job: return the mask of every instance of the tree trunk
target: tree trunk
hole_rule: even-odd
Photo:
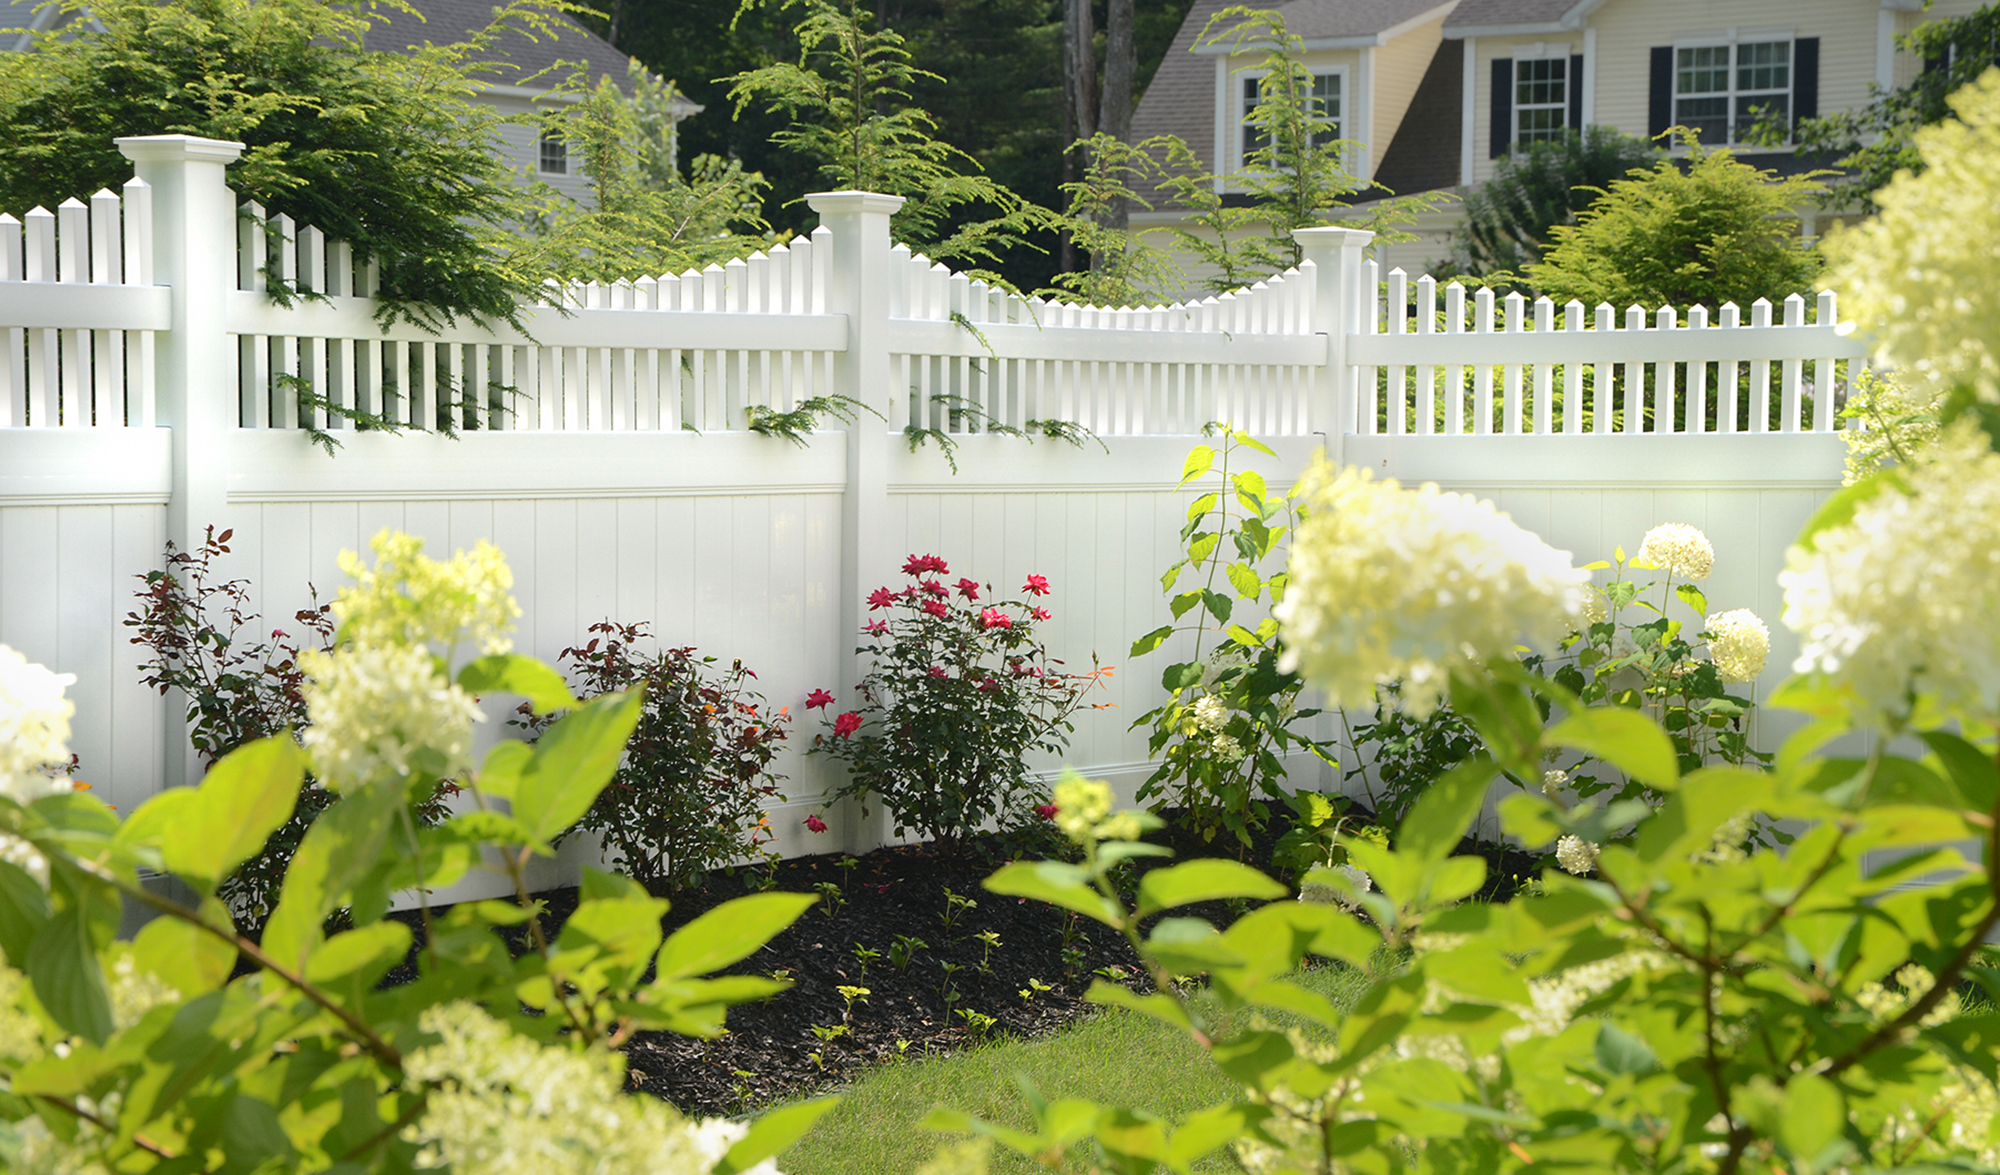
[[[610,7],[609,20],[606,41],[615,48],[618,43],[622,20],[622,10],[624,6],[624,0],[614,0]]]
[[[1134,37],[1134,0],[1109,0],[1106,21],[1106,48],[1102,93],[1102,112],[1097,129],[1130,145],[1136,69],[1136,47]],[[1114,201],[1107,226],[1125,230],[1129,222],[1129,208],[1125,200]]]
[[[1098,103],[1097,78],[1092,0],[1064,0],[1064,24],[1063,51],[1065,147],[1094,135]],[[1064,182],[1075,181],[1088,161],[1077,152],[1065,150],[1063,168]],[[1064,233],[1060,244],[1059,265],[1063,272],[1074,271],[1077,267],[1073,244],[1068,233]]]

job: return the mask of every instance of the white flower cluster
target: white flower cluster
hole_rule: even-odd
[[[1552,1036],[1560,1033],[1572,1023],[1576,1010],[1592,997],[1628,976],[1644,972],[1671,968],[1686,969],[1684,965],[1661,952],[1642,948],[1566,969],[1551,975],[1532,978],[1527,981],[1533,1005],[1518,1009],[1524,1026],[1509,1031],[1506,1038],[1511,1044],[1535,1035]]]
[[[1192,733],[1221,733],[1230,718],[1229,708],[1221,699],[1213,695],[1204,695],[1189,708],[1188,716],[1193,728]]]
[[[42,665],[31,663],[11,648],[0,644],[0,794],[24,804],[47,795],[71,790],[66,776],[51,773],[67,765],[70,755],[67,745],[74,706],[64,695],[64,689],[75,681],[74,675],[53,673]]]
[[[1557,864],[1567,872],[1577,876],[1587,875],[1595,869],[1602,848],[1595,843],[1573,835],[1564,835],[1558,839],[1556,847]]]
[[[1295,534],[1287,592],[1275,611],[1287,648],[1280,666],[1327,690],[1331,705],[1372,705],[1376,685],[1401,680],[1398,705],[1413,716],[1426,717],[1444,696],[1451,672],[1513,651],[1522,640],[1549,649],[1559,644],[1585,606],[1587,574],[1573,567],[1568,553],[1555,550],[1484,501],[1440,490],[1433,483],[1407,491],[1392,480],[1375,481],[1367,469],[1334,470],[1322,459],[1303,481],[1310,515]]]
[[[1345,893],[1333,886],[1314,883],[1308,883],[1301,886],[1298,901],[1315,904],[1331,904],[1350,909],[1356,908],[1357,904]],[[1345,878],[1356,893],[1367,893],[1373,890],[1372,877],[1364,870],[1351,864],[1344,863],[1327,867],[1331,871]]]
[[[1699,528],[1683,523],[1666,523],[1652,528],[1643,536],[1641,544],[1631,562],[1631,566],[1665,570],[1670,574],[1691,582],[1706,579],[1713,569],[1714,553],[1711,543]]]
[[[1764,622],[1748,609],[1734,609],[1709,617],[1706,624],[1709,654],[1723,682],[1746,683],[1754,680],[1764,671],[1770,651],[1770,633]]]
[[[1210,757],[1227,762],[1240,762],[1244,756],[1244,750],[1238,740],[1228,734],[1217,734],[1209,742],[1207,750]]]
[[[300,653],[299,666],[310,680],[304,690],[310,726],[300,735],[319,778],[338,791],[376,779],[402,776],[420,767],[446,779],[471,766],[472,724],[484,718],[472,697],[440,674],[436,660],[423,645],[364,645],[328,653],[309,649]]]
[[[1569,771],[1558,769],[1544,770],[1541,789],[1544,795],[1552,797],[1558,796],[1561,788],[1569,782]]]
[[[1990,73],[1953,93],[1948,100],[1958,116],[1917,129],[1912,142],[1925,166],[1902,174],[1871,196],[1880,209],[1876,215],[1827,239],[1827,285],[1842,292],[1841,311],[1870,335],[1886,365],[1920,382],[1922,391],[1934,393],[1969,384],[1988,403],[2000,403],[2000,270],[1992,250],[1966,247],[1966,242],[2000,239],[2000,100],[2000,78]]]
[[[341,552],[340,568],[357,582],[341,590],[332,606],[343,639],[360,645],[383,644],[439,645],[446,650],[468,635],[484,654],[506,653],[512,649],[510,634],[521,611],[511,595],[513,576],[500,551],[485,540],[443,562],[422,556],[423,540],[409,534],[383,529],[370,542],[378,563],[372,571],[354,551]]]
[[[460,1002],[425,1010],[419,1024],[442,1040],[408,1055],[404,1071],[413,1080],[437,1083],[423,1117],[406,1130],[405,1139],[419,1145],[419,1165],[500,1175],[706,1175],[748,1128],[725,1120],[689,1121],[662,1100],[622,1092],[622,1059],[601,1049],[580,1053],[565,1047],[542,1045],[516,1033],[474,1005]],[[768,1159],[750,1170],[756,1175],[779,1175]]]
[[[1906,714],[1909,689],[1933,695],[1949,712],[1986,721],[2000,720],[2000,573],[2000,460],[1975,428],[1961,426],[1945,432],[1934,449],[1934,459],[1902,470],[1909,493],[1888,488],[1859,503],[1846,523],[1814,534],[1811,547],[1792,546],[1780,579],[1786,606],[1782,621],[1803,639],[1795,670],[1834,675],[1866,704],[1876,725],[1892,725]]]

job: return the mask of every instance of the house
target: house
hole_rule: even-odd
[[[565,15],[561,37],[535,39],[515,33],[503,34],[487,60],[497,68],[484,76],[479,99],[505,114],[524,114],[553,102],[575,102],[576,96],[553,92],[569,69],[559,63],[582,63],[592,86],[605,76],[626,89],[628,57]],[[412,6],[422,16],[380,8],[364,42],[369,50],[397,52],[429,42],[442,44],[462,40],[491,21],[495,10],[490,0],[413,0]],[[500,127],[499,153],[514,171],[542,180],[575,200],[590,202],[588,183],[559,138],[541,135],[529,125],[508,124]],[[0,51],[26,51],[34,35],[75,17],[31,0],[13,3],[0,0]],[[677,95],[674,108],[676,122],[701,111],[703,107]]]
[[[1925,21],[1971,13],[1987,0],[1825,0],[1318,0],[1293,0],[1276,6],[1305,44],[1304,55],[1343,137],[1355,143],[1352,170],[1396,193],[1467,190],[1492,178],[1499,159],[1522,145],[1593,125],[1648,137],[1676,124],[1698,128],[1706,145],[1736,147],[1744,161],[1786,172],[1804,167],[1790,147],[1748,143],[1745,132],[1760,118],[1798,119],[1864,106],[1874,91],[1907,84],[1924,63],[1896,49],[1895,38]],[[1241,168],[1255,86],[1254,59],[1195,44],[1225,0],[1198,0],[1133,118],[1135,136],[1177,133],[1224,177]],[[1381,248],[1383,261],[1415,270],[1447,255],[1458,215],[1450,202],[1414,225],[1418,241]],[[1182,219],[1173,208],[1133,215],[1135,227],[1161,227]],[[1805,230],[1813,232],[1816,210],[1804,209]]]

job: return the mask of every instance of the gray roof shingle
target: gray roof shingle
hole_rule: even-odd
[[[1463,0],[1446,21],[1447,32],[1457,28],[1484,28],[1514,25],[1535,25],[1555,23],[1579,5],[1577,0]]]
[[[1307,41],[1370,36],[1389,30],[1443,6],[1447,0],[1291,0],[1277,6],[1289,30]]]
[[[620,88],[630,91],[626,81],[628,56],[566,16],[559,18],[563,29],[559,38],[541,37],[533,39],[514,31],[501,34],[493,51],[480,59],[497,63],[498,71],[482,75],[484,80],[497,85],[525,85],[539,89],[553,88],[566,71],[558,70],[544,74],[559,62],[585,62],[593,86],[599,77],[609,75]],[[412,6],[423,14],[424,20],[387,8],[376,10],[379,18],[366,35],[365,46],[369,50],[399,51],[427,41],[440,44],[459,41],[492,22],[495,6],[488,0],[413,0]]]

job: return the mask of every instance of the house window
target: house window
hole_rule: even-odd
[[[1706,144],[1745,142],[1756,123],[1767,119],[1788,124],[1792,113],[1793,45],[1789,40],[1681,48],[1676,50],[1673,121],[1698,131]]]
[[[1338,73],[1315,73],[1311,95],[1312,112],[1332,125],[1313,135],[1312,143],[1316,148],[1340,139],[1342,111],[1342,76]],[[1241,156],[1246,162],[1251,154],[1267,146],[1268,136],[1255,121],[1255,111],[1261,100],[1261,77],[1253,76],[1242,79],[1241,104],[1242,140]]]
[[[1569,59],[1565,56],[1518,60],[1515,66],[1515,144],[1561,140],[1564,134],[1569,103]]]
[[[567,143],[554,131],[544,131],[540,139],[538,169],[540,173],[548,175],[568,175]]]

